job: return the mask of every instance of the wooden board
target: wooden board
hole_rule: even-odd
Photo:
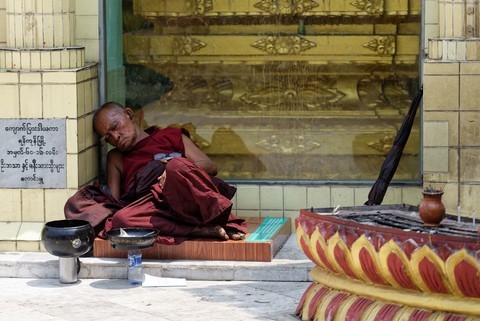
[[[211,239],[199,238],[186,241],[178,245],[167,245],[156,243],[151,247],[142,250],[142,258],[147,259],[172,260],[222,260],[245,261],[257,261],[270,262],[284,245],[291,233],[291,220],[289,217],[267,242],[228,241],[219,241]],[[109,242],[104,239],[96,238],[94,242],[94,257],[126,258],[128,250],[113,249]],[[248,229],[246,239],[258,228],[265,218],[251,217],[246,218]]]

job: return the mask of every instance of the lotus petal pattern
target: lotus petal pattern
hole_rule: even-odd
[[[297,242],[299,246],[309,259],[317,265],[312,272],[315,282],[307,289],[296,313],[305,320],[327,320],[328,315],[345,320],[356,314],[356,311],[368,309],[375,312],[376,320],[391,320],[379,316],[398,315],[400,312],[418,316],[409,320],[430,320],[436,308],[417,298],[425,297],[425,293],[429,293],[440,300],[447,303],[437,309],[446,316],[451,312],[477,319],[480,315],[480,239],[423,235],[414,232],[394,231],[356,223],[331,215],[319,215],[302,209],[295,222]],[[375,300],[375,294],[354,295],[347,290],[353,285],[362,284],[373,291],[398,291],[398,302]],[[337,285],[325,286],[325,279],[339,278],[350,285],[339,291]],[[338,310],[340,306],[349,308],[341,313],[341,318]],[[403,301],[412,299],[413,304]],[[408,306],[414,304],[419,301],[419,306]],[[378,298],[386,298],[383,294]]]

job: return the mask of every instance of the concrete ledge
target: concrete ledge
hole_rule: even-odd
[[[157,276],[185,278],[189,280],[230,281],[312,281],[310,272],[314,265],[297,246],[295,235],[292,235],[271,262],[227,261],[159,260],[143,260],[144,273]],[[0,252],[0,277],[29,278],[58,278],[58,258],[46,252]],[[106,258],[80,257],[81,267],[78,279],[120,279],[127,278],[127,258]]]

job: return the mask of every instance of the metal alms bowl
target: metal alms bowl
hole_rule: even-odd
[[[104,233],[114,249],[142,249],[147,248],[152,246],[156,240],[159,233],[158,229],[144,228],[117,228]]]
[[[72,219],[66,219],[64,220],[58,220],[45,223],[41,236],[44,247],[51,254],[60,257],[75,257],[80,256],[88,252],[93,246],[95,235],[94,229],[88,221]]]

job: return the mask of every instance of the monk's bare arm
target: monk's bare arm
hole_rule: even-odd
[[[107,184],[113,197],[118,200],[120,198],[121,186],[122,175],[123,169],[123,157],[121,152],[117,149],[113,149],[108,153],[107,158]]]
[[[185,149],[185,157],[193,162],[199,167],[206,171],[210,175],[215,176],[217,173],[217,167],[215,163],[203,152],[186,136],[182,134],[182,139]]]

